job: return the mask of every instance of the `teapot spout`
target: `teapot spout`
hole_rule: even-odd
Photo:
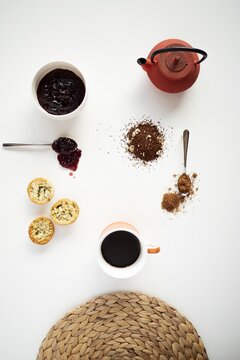
[[[150,59],[140,58],[138,60],[137,58],[137,63],[144,69],[142,70],[148,71],[150,68],[152,64]]]

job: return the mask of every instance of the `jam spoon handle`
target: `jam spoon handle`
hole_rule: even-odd
[[[52,146],[52,144],[42,143],[3,143],[2,146],[5,147],[12,147],[27,146]]]

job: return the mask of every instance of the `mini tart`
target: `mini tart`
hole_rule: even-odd
[[[28,231],[30,239],[35,243],[39,245],[43,245],[49,242],[52,238],[54,234],[55,230],[53,222],[49,218],[45,217],[41,216],[43,217],[38,217],[32,221],[32,222],[29,227]]]
[[[78,206],[76,202],[68,199],[62,199],[58,201],[52,206],[50,211],[52,220],[57,224],[62,225],[66,225],[71,224],[76,221],[80,211]]]
[[[47,179],[43,178],[34,178],[29,184],[27,190],[28,195],[31,201],[37,204],[44,204],[49,202],[52,198],[54,194],[54,190],[53,186]]]

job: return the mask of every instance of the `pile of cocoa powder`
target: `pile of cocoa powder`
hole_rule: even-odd
[[[139,160],[144,163],[151,162],[159,158],[163,154],[164,144],[164,134],[163,130],[149,119],[147,119],[142,121],[135,124],[132,124],[130,128],[129,128],[125,137],[127,151],[131,154],[131,156],[137,160]]]
[[[171,191],[171,189],[166,193],[163,195],[162,204],[161,202],[162,209],[163,209],[169,212],[175,213],[179,212],[182,208],[182,206],[187,200],[193,196],[198,189],[194,187],[194,182],[198,174],[194,173],[190,176],[185,173],[183,173],[178,177],[177,182],[175,185],[175,190]],[[173,176],[176,177],[176,175]]]

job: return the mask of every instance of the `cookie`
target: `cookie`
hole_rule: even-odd
[[[28,195],[31,201],[37,204],[44,204],[49,202],[52,198],[54,194],[54,190],[53,186],[47,179],[43,178],[34,178],[29,184],[27,190]]]
[[[68,199],[62,199],[58,201],[52,206],[50,211],[52,220],[57,224],[62,225],[66,225],[71,224],[76,221],[77,218],[79,214],[79,208],[76,202]]]
[[[30,239],[35,243],[41,245],[43,245],[49,242],[52,238],[54,234],[55,230],[53,222],[49,218],[42,216],[43,217],[38,217],[32,221],[32,222],[29,227],[28,231]]]

